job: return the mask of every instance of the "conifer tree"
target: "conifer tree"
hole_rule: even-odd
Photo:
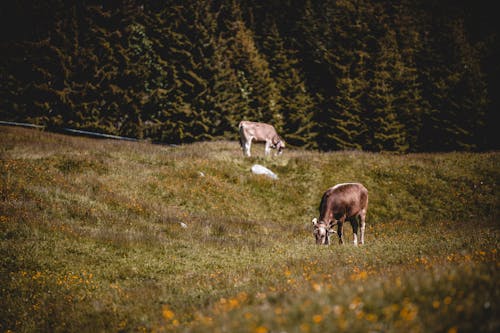
[[[270,25],[269,34],[264,38],[263,45],[264,51],[267,53],[273,78],[277,84],[277,86],[280,91],[278,103],[282,111],[284,126],[283,130],[287,143],[292,145],[310,148],[315,147],[315,134],[313,128],[313,109],[314,105],[311,97],[308,93],[304,82],[297,67],[299,62],[295,57],[295,52],[286,48],[278,30],[277,26],[274,21]]]
[[[210,60],[210,65],[213,70],[214,74],[211,85],[211,97],[213,101],[213,108],[212,123],[217,130],[217,134],[229,139],[236,139],[238,135],[236,130],[239,123],[242,119],[241,111],[245,104],[241,97],[241,92],[238,88],[238,77],[231,65],[230,59],[226,56],[228,48],[226,40],[222,37],[218,36],[215,46],[214,52]]]
[[[401,71],[401,61],[394,31],[386,29],[384,37],[379,38],[379,50],[375,56],[373,71],[373,76],[370,82],[367,105],[371,112],[371,114],[369,118],[371,122],[370,126],[372,134],[371,138],[366,147],[371,150],[380,151],[394,151],[405,152],[408,148],[404,127],[401,122],[397,107],[398,92],[398,76],[394,74]]]
[[[323,11],[329,14],[328,21],[335,22],[330,33],[331,57],[329,61],[332,70],[333,92],[331,106],[326,111],[326,119],[329,124],[329,129],[326,133],[326,138],[329,143],[329,149],[361,149],[366,147],[370,138],[367,121],[368,116],[366,103],[368,87],[368,76],[371,54],[367,41],[372,35],[369,25],[372,19],[369,14],[369,7],[362,2],[354,4],[348,1],[339,1],[331,11]]]
[[[331,115],[333,108],[333,97],[335,93],[335,83],[333,79],[331,62],[333,58],[331,46],[332,37],[330,25],[324,24],[332,10],[324,11],[325,8],[330,8],[327,4],[316,4],[312,1],[306,0],[302,6],[303,14],[297,24],[298,34],[293,44],[298,50],[298,55],[301,59],[301,62],[307,87],[312,93],[314,106],[313,121],[314,123],[313,132],[317,133],[316,140],[318,148],[325,150],[329,150],[333,148],[332,143],[328,136],[333,129],[334,125]]]
[[[377,62],[373,79],[368,94],[369,100],[368,104],[371,110],[370,121],[370,125],[372,137],[366,146],[369,150],[380,151],[396,151],[403,152],[408,149],[403,131],[403,126],[399,120],[395,104],[396,98],[391,77],[391,69],[386,66],[389,66],[386,58],[382,57]]]
[[[368,128],[366,121],[367,114],[363,111],[364,108],[360,101],[360,95],[363,92],[359,88],[365,86],[364,82],[358,79],[351,79],[347,73],[344,77],[337,79],[337,85],[339,93],[335,100],[335,108],[336,112],[332,114],[331,122],[332,126],[326,136],[330,143],[330,147],[334,147],[338,149],[350,149],[361,150],[366,143]]]
[[[423,110],[422,93],[422,85],[420,81],[417,60],[417,56],[423,47],[420,36],[418,17],[423,14],[406,1],[403,1],[401,4],[389,3],[389,12],[394,13],[389,22],[390,27],[396,26],[401,28],[397,29],[392,29],[396,34],[396,38],[399,52],[397,56],[394,68],[393,75],[395,82],[395,90],[397,94],[395,102],[395,106],[401,123],[404,127],[404,131],[409,151],[417,151],[420,149],[418,145],[419,134],[422,127],[422,114]]]
[[[484,81],[478,61],[479,56],[475,48],[468,44],[463,33],[463,21],[453,12],[446,16],[439,16],[438,20],[433,21],[425,20],[425,27],[429,32],[424,41],[425,47],[419,55],[419,62],[427,65],[422,68],[421,77],[423,84],[423,97],[427,106],[423,114],[423,125],[419,140],[419,145],[427,150],[441,151],[445,150],[464,149],[470,150],[476,148],[475,139],[476,135],[484,125],[483,123],[486,101]],[[438,10],[444,9],[436,4]],[[442,45],[449,45],[445,50]]]
[[[245,108],[242,113],[242,118],[271,123],[276,126],[277,130],[281,128],[283,119],[280,113],[278,102],[279,98],[279,92],[274,81],[272,80],[268,63],[256,47],[252,34],[245,26],[244,22],[239,19],[233,23],[233,30],[234,36],[232,48],[233,57],[232,62],[238,78],[238,85],[241,93],[241,97],[245,103]]]

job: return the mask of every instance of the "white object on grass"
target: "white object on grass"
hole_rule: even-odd
[[[267,168],[261,165],[257,164],[256,164],[252,166],[251,171],[255,174],[261,175],[265,175],[273,179],[278,179],[278,176],[273,172]]]

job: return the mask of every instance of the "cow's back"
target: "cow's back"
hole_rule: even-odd
[[[257,141],[263,141],[272,139],[276,135],[277,135],[276,131],[273,126],[269,124],[249,121],[241,121],[239,125],[240,133],[244,133],[245,137],[253,137]]]
[[[358,214],[362,209],[366,209],[368,201],[368,191],[362,184],[356,183],[346,183],[344,184],[339,184],[327,190],[323,196],[320,206],[320,218],[333,218],[334,216],[346,214],[347,218]]]

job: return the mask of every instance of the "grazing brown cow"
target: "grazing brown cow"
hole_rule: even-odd
[[[248,121],[241,121],[239,124],[240,144],[244,154],[249,157],[251,156],[251,147],[252,141],[259,142],[265,142],[265,154],[266,156],[270,154],[270,149],[273,148],[277,149],[277,154],[281,155],[285,146],[285,144],[281,137],[278,134],[273,126],[265,123],[254,122]]]
[[[364,243],[365,222],[368,203],[368,191],[361,183],[345,183],[336,185],[326,191],[323,195],[320,206],[320,210],[319,223],[317,218],[313,218],[313,233],[317,244],[321,244],[328,245],[330,241],[330,235],[335,232],[332,228],[338,223],[337,232],[340,244],[343,244],[343,225],[346,220],[351,222],[353,230],[353,241],[354,245],[358,245],[357,231],[358,233],[358,221],[360,224],[360,244]]]

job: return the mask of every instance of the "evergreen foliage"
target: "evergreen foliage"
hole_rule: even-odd
[[[100,2],[51,0],[43,2],[22,0],[0,4],[2,23],[0,70],[0,120],[27,121],[56,128],[69,127],[173,143],[236,138],[238,121],[245,119],[272,123],[291,146],[325,150],[348,149],[403,152],[498,149],[493,126],[498,98],[498,69],[494,56],[499,50],[499,32],[493,28],[493,15],[476,4],[423,0],[413,1],[325,0],[319,1],[277,0],[265,2],[250,0],[169,1],[136,0]]]

